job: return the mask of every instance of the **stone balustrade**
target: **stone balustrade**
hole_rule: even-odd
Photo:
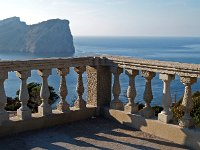
[[[21,107],[17,111],[17,115],[20,120],[24,120],[31,119],[31,111],[27,105],[29,97],[27,86],[27,80],[31,75],[31,70],[38,70],[38,74],[42,79],[42,85],[40,91],[40,97],[42,101],[41,105],[38,108],[38,112],[42,118],[42,116],[46,116],[52,114],[52,107],[48,104],[48,100],[50,93],[48,86],[48,78],[51,74],[51,69],[56,68],[59,76],[61,77],[60,82],[60,87],[59,94],[61,100],[57,108],[62,112],[66,112],[69,111],[69,105],[66,100],[67,92],[67,86],[65,77],[69,72],[69,67],[74,67],[78,75],[77,90],[78,96],[77,103],[76,107],[80,109],[84,108],[86,104],[82,97],[84,90],[82,78],[82,75],[85,70],[85,66],[93,64],[94,58],[92,57],[83,57],[81,58],[65,58],[37,59],[33,60],[11,61],[0,61],[0,71],[1,69],[0,76],[0,124],[9,120],[8,115],[4,108],[7,102],[7,100],[4,88],[4,82],[8,77],[8,72],[16,71],[16,76],[20,78],[21,82],[20,90],[19,95],[19,99],[21,103]]]
[[[123,107],[126,112],[139,114],[147,118],[151,118],[155,117],[154,112],[150,104],[153,98],[151,81],[156,75],[156,73],[159,73],[160,78],[163,82],[163,86],[162,107],[165,109],[160,113],[158,115],[158,120],[165,123],[169,123],[174,118],[171,111],[172,103],[170,89],[170,85],[171,81],[175,79],[175,75],[179,76],[181,81],[185,87],[184,95],[182,105],[184,108],[184,114],[183,118],[179,122],[180,127],[189,127],[193,126],[193,122],[190,113],[193,107],[191,85],[196,82],[200,75],[200,64],[190,64],[174,62],[168,62],[153,60],[149,60],[141,59],[126,57],[112,56],[106,55],[104,56],[100,56],[101,60],[100,64],[104,66],[111,66],[111,70],[114,76],[113,91],[113,95],[117,97],[118,104],[120,104],[120,106],[113,107],[112,102],[116,100],[111,101],[111,108],[122,110],[121,105],[119,101],[118,96],[120,94],[120,90],[119,75],[123,72],[122,69],[124,69],[129,78],[129,85],[127,89],[127,93],[128,103]],[[142,77],[144,77],[146,83],[145,88],[143,95],[143,99],[146,106],[138,112],[134,102],[132,106],[130,100],[132,102],[136,95],[135,83],[134,76],[138,75],[137,71],[140,71]],[[131,71],[136,73],[132,76],[132,80],[130,77]],[[120,73],[113,72],[112,70],[120,70]],[[128,110],[127,107],[131,105],[132,107]],[[138,93],[141,94],[143,93]]]
[[[135,114],[151,119],[151,118],[155,119],[154,111],[151,106],[151,102],[153,98],[151,80],[159,73],[159,79],[163,81],[163,95],[161,101],[162,101],[163,111],[158,114],[158,121],[168,124],[173,119],[173,115],[171,111],[172,103],[170,88],[170,83],[174,80],[176,75],[180,77],[180,82],[182,82],[185,87],[184,95],[182,103],[184,110],[184,115],[179,122],[179,126],[184,127],[189,127],[193,126],[192,118],[191,118],[190,113],[193,107],[191,95],[192,95],[191,87],[193,83],[195,83],[200,76],[200,64],[191,64],[172,62],[167,62],[152,60],[146,60],[127,57],[123,57],[106,55],[100,55],[102,56],[73,58],[52,58],[16,61],[0,61],[0,127],[3,125],[8,124],[10,119],[8,114],[4,108],[6,104],[6,96],[4,88],[4,82],[8,77],[8,72],[16,71],[16,76],[20,78],[21,82],[19,97],[22,106],[17,111],[17,116],[19,121],[32,120],[33,115],[27,105],[29,97],[27,86],[27,80],[31,75],[31,70],[38,70],[38,74],[42,80],[42,85],[40,91],[40,96],[42,103],[38,108],[38,114],[40,118],[54,114],[51,107],[48,103],[48,99],[50,95],[48,84],[48,78],[51,74],[51,69],[57,69],[57,73],[60,78],[60,86],[58,92],[60,96],[60,102],[57,107],[57,111],[64,113],[70,113],[71,109],[66,99],[68,92],[68,88],[66,81],[66,77],[72,67],[77,74],[77,84],[76,91],[78,96],[73,107],[83,112],[90,106],[94,107],[96,112],[91,115],[99,115],[104,106],[110,107],[110,109],[123,111],[128,114]],[[128,103],[124,105],[120,99],[121,88],[120,85],[120,76],[124,71],[128,78],[127,97]],[[145,89],[143,93],[138,93],[135,84],[137,81],[135,76],[142,76],[145,82]],[[135,102],[135,98],[137,94],[143,94],[143,98],[145,106],[143,109],[139,110]],[[87,75],[87,100],[83,100],[84,87],[82,75],[85,71]]]

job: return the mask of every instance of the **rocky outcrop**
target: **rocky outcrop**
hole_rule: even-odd
[[[73,38],[70,31],[69,25],[69,21],[67,20],[54,19],[42,22],[37,24],[31,25],[26,25],[26,23],[25,22],[21,22],[19,17],[14,17],[6,19],[0,21],[0,52],[21,52],[42,53],[74,53],[75,49],[74,48],[73,42]]]

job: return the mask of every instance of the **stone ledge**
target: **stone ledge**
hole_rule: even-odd
[[[185,145],[194,149],[200,149],[200,129],[196,128],[188,129],[190,128],[182,128],[177,125],[170,124],[166,124],[161,122],[156,119],[158,118],[152,119],[146,119],[143,117],[139,115],[135,114],[129,114],[123,111],[118,110],[110,109],[107,107],[105,107],[102,113],[105,117],[110,118],[120,123],[134,128],[142,131],[159,137],[167,140],[172,141],[175,143]]]
[[[83,110],[79,110],[74,108],[70,108],[71,110],[70,112],[64,113],[63,113],[57,110],[53,110],[52,114],[47,116],[41,117],[38,113],[32,114],[32,118],[28,120],[19,120],[19,119],[16,115],[15,117],[11,117],[9,121],[7,122],[6,122],[0,126],[0,136],[10,135],[13,134],[26,131],[43,128],[49,127],[57,125],[75,121],[82,120],[89,118],[95,115],[96,111],[96,108],[94,107],[87,107],[87,108]]]
[[[165,61],[153,60],[143,59],[130,57],[124,56],[106,55],[102,55],[100,56],[101,60],[101,64],[103,65],[110,66],[117,66],[123,68],[129,69],[142,70],[154,72],[158,73],[172,74],[172,75],[176,74],[180,76],[195,77],[200,77],[199,70],[200,72],[200,64],[194,64],[175,62]]]

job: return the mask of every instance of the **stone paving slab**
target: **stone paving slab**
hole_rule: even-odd
[[[84,149],[90,150],[91,149],[99,149],[110,150],[114,149],[118,150],[122,149],[123,150],[136,150],[140,149],[145,150],[184,150],[188,149],[187,147],[173,143],[174,142],[164,140],[149,134],[139,131],[133,129],[107,119],[103,118],[94,118],[86,120],[52,127],[38,130],[21,133],[14,135],[0,138],[0,150],[29,150],[27,149],[36,150],[60,150],[75,149],[79,150]]]

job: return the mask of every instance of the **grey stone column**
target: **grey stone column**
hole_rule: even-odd
[[[145,78],[146,82],[145,89],[144,93],[143,98],[145,102],[145,106],[141,111],[140,109],[139,114],[141,114],[143,116],[147,118],[149,118],[153,117],[155,113],[154,112],[154,111],[150,105],[151,102],[153,98],[152,90],[151,85],[151,81],[153,78],[154,76],[155,78],[156,73],[148,71],[142,71],[142,76]]]
[[[42,85],[40,91],[40,95],[42,102],[42,103],[38,108],[38,113],[42,116],[50,115],[52,113],[52,109],[48,102],[49,96],[50,98],[50,93],[48,85],[48,76],[51,75],[51,70],[49,69],[45,69],[41,70],[38,70],[38,74],[42,77]]]
[[[57,107],[58,110],[62,112],[67,112],[71,109],[69,109],[69,105],[66,100],[66,97],[68,93],[66,81],[65,77],[66,77],[68,73],[69,75],[69,68],[58,68],[57,70],[57,74],[59,74],[61,78],[60,80],[60,84],[59,91],[60,101]]]
[[[162,112],[158,114],[158,120],[165,123],[169,123],[173,118],[173,113],[171,111],[172,102],[171,98],[170,87],[170,82],[175,79],[175,76],[174,75],[166,74],[160,74],[160,78],[163,82],[163,91],[162,102],[163,110]]]
[[[128,76],[129,78],[129,83],[128,87],[127,92],[128,103],[125,105],[124,110],[125,111],[129,113],[133,113],[138,112],[138,107],[135,103],[134,100],[137,94],[135,86],[135,78],[139,73],[139,71],[138,70],[126,69],[125,72]]]
[[[78,74],[78,78],[76,90],[77,90],[78,97],[74,104],[75,107],[79,109],[85,109],[86,107],[86,103],[82,97],[84,92],[84,87],[83,83],[82,74],[86,71],[86,67],[84,66],[80,66],[82,67],[75,67],[74,69],[77,74]]]
[[[17,78],[18,76],[21,80],[21,83],[19,95],[19,99],[21,102],[21,106],[17,111],[17,115],[20,119],[24,120],[32,118],[31,117],[31,111],[27,106],[27,104],[29,99],[29,95],[27,86],[27,82],[26,84],[28,77],[32,76],[31,75],[31,71],[30,70],[27,70],[23,71],[18,71],[16,72]]]
[[[111,101],[111,83],[112,75],[109,66],[87,66],[86,70],[87,72],[87,104],[93,106],[97,107],[97,114],[99,114],[102,107],[103,108],[105,106],[109,106],[109,105]]]
[[[191,115],[190,117],[190,112],[192,111],[194,103],[193,105],[192,95],[191,86],[191,85],[197,81],[197,79],[196,78],[188,77],[180,77],[181,82],[185,85],[185,88],[183,100],[181,105],[183,106],[184,115],[180,121],[179,124],[182,127],[189,127],[194,125],[192,119]]]
[[[4,122],[9,120],[9,117],[7,111],[5,110],[5,106],[7,102],[7,98],[5,93],[4,84],[5,79],[9,78],[8,77],[8,72],[6,71],[0,71],[0,125]]]
[[[123,110],[123,103],[119,100],[119,96],[121,92],[121,90],[119,78],[120,75],[123,71],[123,69],[118,67],[112,67],[111,70],[112,74],[113,72],[114,78],[113,88],[112,90],[114,99],[111,101],[110,106],[113,110],[114,109]]]

